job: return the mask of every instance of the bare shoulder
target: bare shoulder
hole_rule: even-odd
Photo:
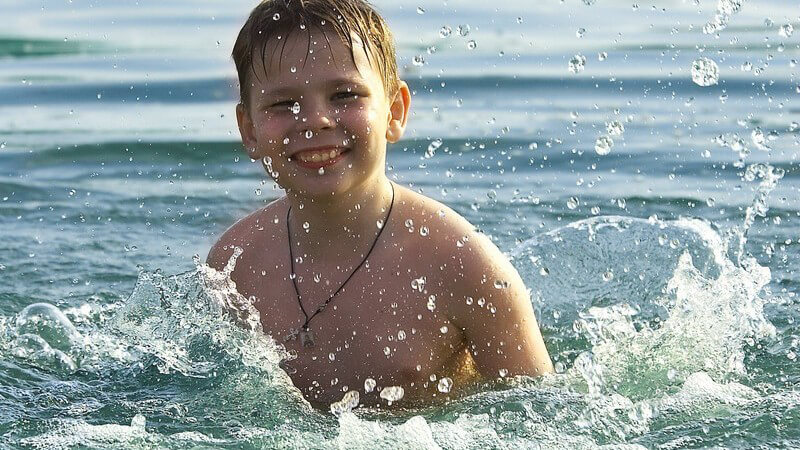
[[[436,201],[406,190],[403,194],[406,201],[402,212],[409,214],[413,205],[414,224],[428,227],[428,236],[419,241],[420,264],[429,265],[429,273],[437,275],[428,283],[440,285],[438,306],[445,310],[451,322],[463,333],[479,372],[486,378],[509,375],[538,375],[552,371],[552,365],[541,335],[524,282],[508,259],[487,236],[479,232],[469,222],[454,211]]]
[[[276,223],[284,223],[287,206],[285,196],[252,213],[238,221],[225,231],[209,251],[206,262],[210,267],[220,270],[224,268],[237,247],[242,249],[245,254],[261,250],[275,233]]]
[[[403,187],[400,198],[402,202],[402,220],[412,219],[413,225],[426,237],[421,241],[427,256],[438,263],[443,272],[445,272],[455,281],[461,282],[467,280],[480,282],[484,279],[488,281],[493,274],[501,278],[518,277],[515,270],[508,260],[491,240],[457,212],[442,203]]]

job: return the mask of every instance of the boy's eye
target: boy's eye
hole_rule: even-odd
[[[270,105],[270,108],[275,108],[279,109],[282,108],[291,109],[293,106],[295,102],[291,100],[285,100],[287,101],[282,101],[274,103]]]
[[[343,100],[352,99],[356,99],[360,96],[357,93],[348,91],[344,91],[340,92],[337,92],[334,96],[335,99]]]

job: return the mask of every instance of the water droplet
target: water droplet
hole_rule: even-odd
[[[474,301],[474,299],[473,298],[468,296],[468,297],[465,298],[465,301],[467,305],[472,305]]]
[[[419,292],[423,292],[425,285],[426,281],[426,277],[425,276],[412,280],[411,285],[412,289],[413,289]]]
[[[324,175],[325,173],[325,171],[323,167],[320,167],[318,170],[318,175]]]
[[[423,56],[424,55],[415,55],[412,59],[412,64],[415,66],[421,66],[425,64],[425,60]]]
[[[598,55],[598,61],[604,61],[606,60],[608,56],[607,52],[599,52]]]
[[[310,139],[312,138],[314,134],[313,131],[307,129],[304,135],[306,139]]]
[[[285,139],[281,142],[285,145],[288,145],[290,142],[289,138],[283,138]]]
[[[428,227],[424,226],[421,226],[419,232],[422,237],[428,236],[429,232],[429,231]]]
[[[500,377],[503,378],[505,378],[508,374],[508,370],[504,368],[500,368],[498,372]]]
[[[595,145],[595,150],[597,154],[602,156],[607,155],[610,153],[614,143],[612,138],[608,136],[601,136],[596,140]]]
[[[279,13],[275,13],[273,16],[273,20],[276,21],[278,21],[280,19],[280,15]]]
[[[307,231],[310,229],[310,225],[309,222],[305,222],[302,224],[302,228]]]
[[[341,400],[333,403],[330,406],[330,410],[334,415],[338,417],[346,413],[351,412],[354,408],[358,406],[360,400],[360,396],[358,391],[347,391]]]
[[[477,46],[477,44],[475,40],[471,40],[467,42],[467,48],[470,50],[474,50]]]
[[[712,207],[716,206],[715,205],[715,199],[712,197],[708,197],[706,201],[707,206]]]
[[[442,26],[439,31],[439,35],[441,38],[445,38],[449,37],[452,33],[452,29],[448,26]]]
[[[386,346],[387,347],[384,347],[383,351],[386,356],[389,356],[391,354],[391,350],[390,347]]]
[[[467,36],[469,33],[471,28],[468,24],[458,25],[457,30],[458,34],[463,37]]]
[[[712,60],[706,57],[701,57],[692,62],[691,73],[692,79],[697,85],[706,87],[718,84],[719,74],[719,70],[717,64]]]
[[[609,135],[616,136],[621,136],[624,132],[624,126],[619,120],[614,120],[606,124],[606,129]]]
[[[377,220],[376,223],[376,225],[378,229],[382,229],[384,225],[384,224],[383,220]]]
[[[578,54],[572,57],[569,61],[568,66],[569,71],[575,74],[580,72],[584,70],[586,62],[586,57],[582,55]]]
[[[607,282],[613,280],[614,276],[614,275],[613,271],[609,270],[603,274],[603,280]]]
[[[424,156],[427,159],[433,157],[437,149],[440,148],[443,142],[441,139],[434,139],[428,146]]]
[[[763,131],[758,127],[751,131],[751,139],[753,143],[758,149],[768,151],[772,149],[766,144],[767,138]]]
[[[746,71],[748,72],[752,70],[753,66],[751,63],[746,61],[740,66],[740,70],[742,71]]]
[[[782,25],[779,29],[779,35],[785,38],[788,38],[792,36],[794,30],[792,24],[787,23],[787,24]]]
[[[335,355],[332,351],[330,354],[329,352],[328,359],[331,361],[335,361]]]
[[[429,311],[433,311],[436,309],[436,305],[435,302],[436,298],[433,294],[428,297],[428,301],[426,306]]]
[[[297,67],[295,66],[291,66],[290,68],[290,72],[292,73],[296,73],[297,71]]]
[[[375,389],[376,385],[376,381],[374,379],[370,378],[366,378],[364,382],[364,391],[367,393],[371,392]]]
[[[300,113],[301,109],[299,102],[295,102],[290,109],[291,109],[291,112],[296,115]]]
[[[442,326],[441,328],[440,326],[440,331],[442,334],[446,334],[448,331],[448,327],[446,326]]]
[[[593,215],[599,215],[600,213],[600,208],[597,206],[593,206],[590,211]]]
[[[452,390],[453,383],[452,379],[448,377],[444,377],[439,380],[437,388],[438,388],[439,392],[444,393],[448,393]]]
[[[574,210],[578,207],[580,203],[578,198],[574,196],[573,196],[569,198],[567,202],[567,206],[570,210]]]
[[[549,275],[549,269],[545,267],[541,267],[543,268],[540,268],[539,273],[541,276],[545,276]]]
[[[417,7],[416,12],[421,15],[424,14],[425,14],[425,9],[421,7]]]
[[[402,341],[406,339],[406,334],[403,330],[399,330],[397,334],[397,339],[398,341]]]
[[[391,403],[392,402],[398,401],[402,399],[404,395],[404,389],[399,386],[390,386],[382,389],[380,393],[380,397],[386,400]]]
[[[576,31],[576,37],[579,38],[585,37],[584,36],[586,32],[585,28],[578,28]]]

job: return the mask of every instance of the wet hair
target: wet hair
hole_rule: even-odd
[[[293,33],[306,32],[311,46],[311,28],[324,33],[324,29],[334,29],[343,42],[350,50],[351,56],[355,62],[354,46],[359,44],[354,36],[361,40],[368,62],[380,72],[386,94],[391,97],[395,93],[398,86],[397,65],[393,37],[385,21],[370,4],[363,0],[264,0],[253,9],[240,31],[233,48],[232,55],[238,74],[241,104],[247,106],[247,94],[251,76],[259,76],[254,69],[255,58],[261,58],[265,71],[274,55],[266,55],[268,43],[282,38],[284,43],[279,49],[282,53],[287,37]]]

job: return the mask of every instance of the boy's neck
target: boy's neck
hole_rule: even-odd
[[[379,230],[378,221],[383,225],[392,199],[392,188],[388,179],[384,174],[373,180],[369,180],[347,193],[321,198],[309,198],[288,192],[287,196],[291,206],[289,228],[293,238],[295,257],[305,255],[304,259],[318,260],[323,256],[339,257],[346,256],[353,251],[367,251],[364,247],[372,243]],[[304,227],[305,223],[309,224],[306,232]]]

